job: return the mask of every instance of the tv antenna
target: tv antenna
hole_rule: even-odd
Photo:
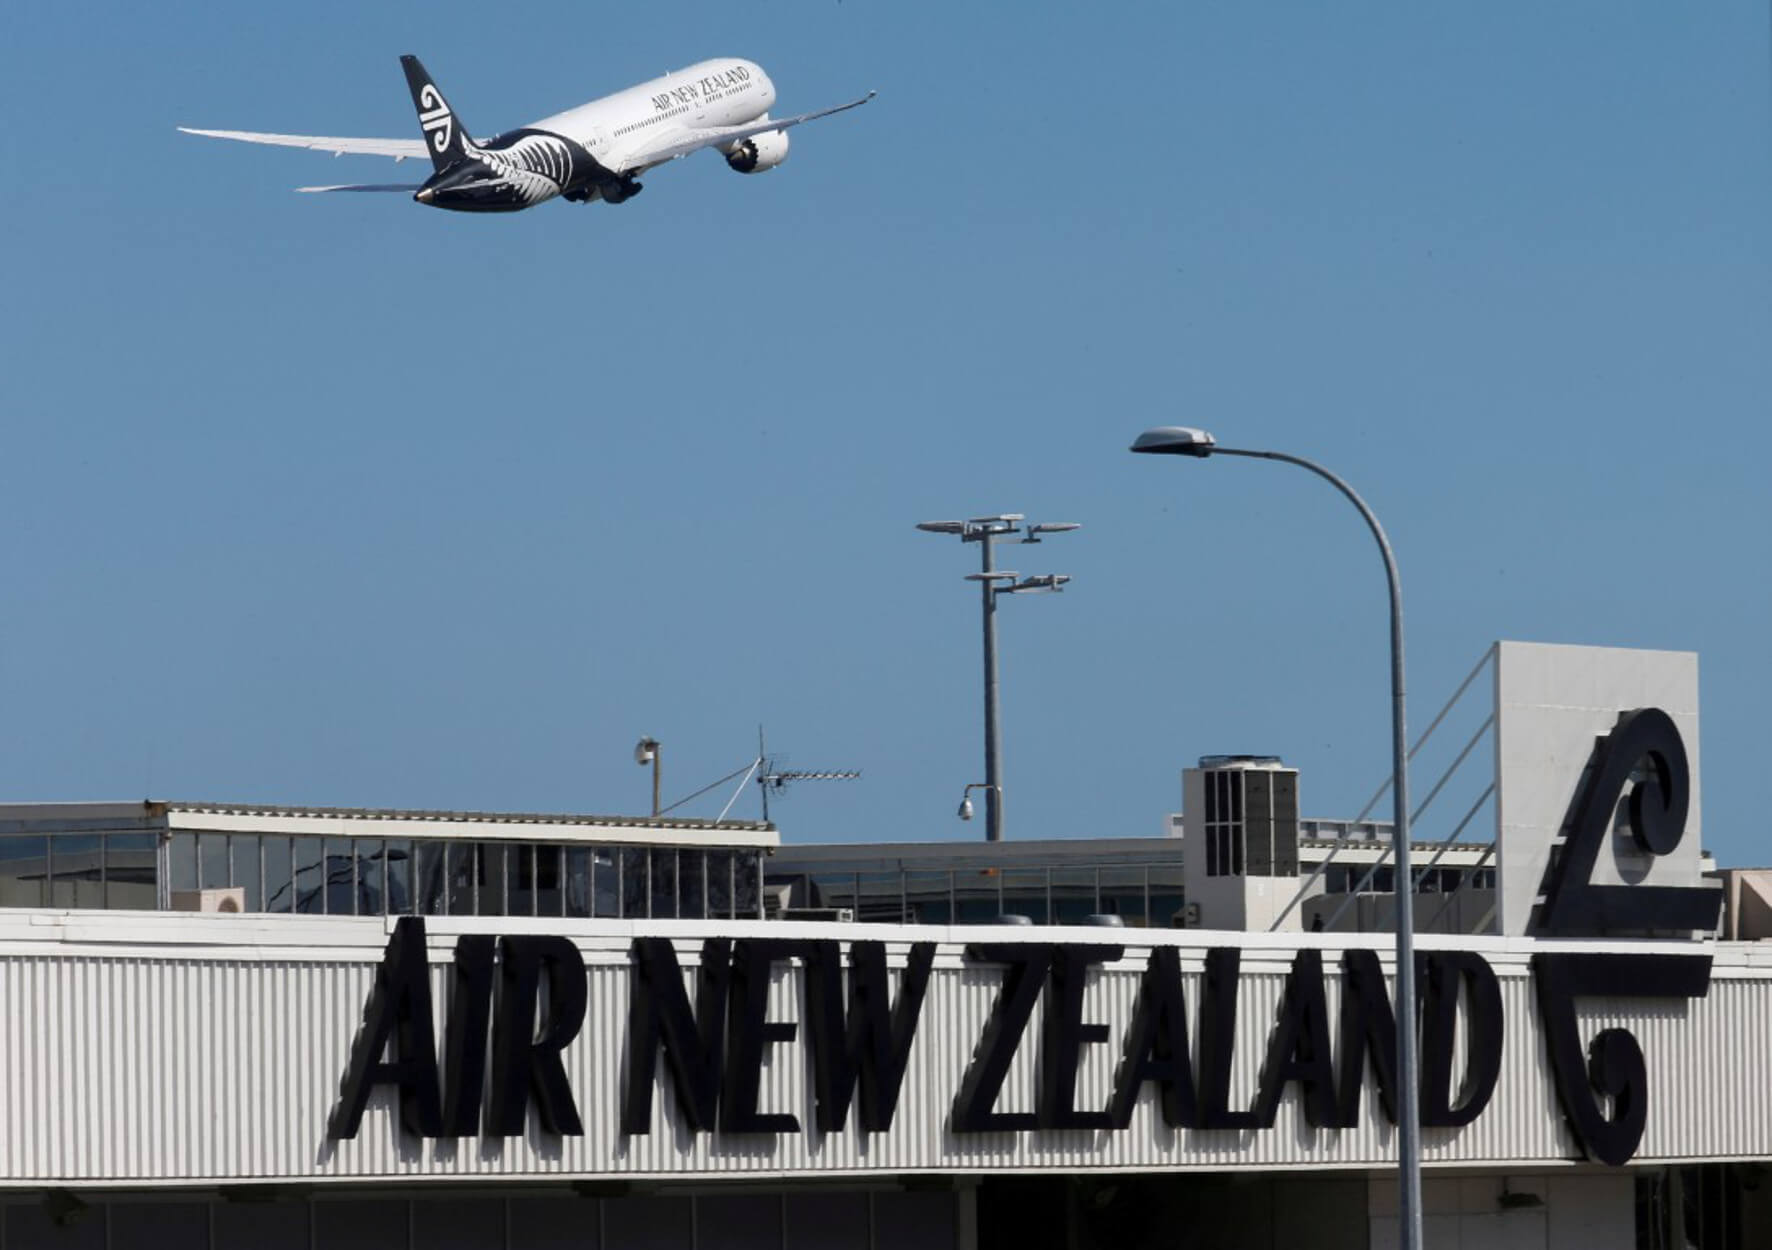
[[[715,821],[723,820],[753,777],[760,788],[762,819],[764,823],[769,823],[769,805],[772,792],[778,798],[785,798],[789,784],[805,781],[838,781],[855,780],[861,777],[861,770],[811,770],[786,768],[787,757],[769,755],[763,729],[758,727],[758,752],[748,767],[742,770],[744,776]]]

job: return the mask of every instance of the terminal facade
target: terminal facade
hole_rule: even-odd
[[[0,1053],[8,1110],[0,1130],[0,1246],[722,1247],[1385,1247],[1395,1244],[1396,1070],[1390,984],[1396,893],[1384,823],[1300,817],[1302,778],[1271,757],[1213,757],[1184,772],[1181,814],[1151,838],[996,844],[784,845],[768,824],[157,803],[0,805]],[[1703,854],[1696,658],[1685,654],[1498,643],[1468,684],[1482,714],[1451,769],[1477,768],[1443,831],[1416,852],[1425,1231],[1431,1247],[1730,1247],[1772,1244],[1772,1101],[1760,1090],[1772,1047],[1772,949],[1755,940],[1770,912],[1755,873],[1717,874]]]

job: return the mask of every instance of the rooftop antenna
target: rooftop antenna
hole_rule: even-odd
[[[767,753],[763,727],[758,728],[758,753],[755,766],[757,773],[756,780],[761,790],[762,819],[765,824],[769,822],[769,799],[772,791],[785,798],[786,788],[792,782],[809,781],[855,780],[861,777],[861,770],[793,770],[782,767],[787,761],[785,756],[772,757]]]

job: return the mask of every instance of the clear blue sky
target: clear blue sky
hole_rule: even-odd
[[[1325,460],[1365,492],[1396,539],[1408,604],[1413,719],[1419,726],[1495,637],[1700,651],[1706,841],[1726,863],[1772,863],[1765,841],[1772,570],[1772,123],[1766,3],[1015,5],[914,6],[854,0],[758,5],[75,5],[9,0],[0,16],[4,303],[0,797],[22,800],[159,796],[351,805],[642,812],[650,796],[629,751],[642,733],[665,741],[667,799],[743,763],[761,722],[794,767],[861,767],[862,782],[802,787],[775,812],[790,840],[977,838],[952,810],[981,767],[975,549],[915,532],[916,520],[1011,510],[1086,528],[1012,557],[1020,571],[1072,573],[1071,592],[1003,607],[1004,709],[1011,837],[1151,834],[1179,803],[1179,769],[1205,751],[1271,751],[1300,766],[1309,814],[1350,816],[1387,770],[1384,603],[1379,564],[1355,515],[1323,485],[1283,466],[1136,460],[1123,449],[1144,425],[1178,422]],[[800,130],[781,170],[743,179],[706,154],[653,174],[636,202],[480,219],[425,210],[400,197],[298,197],[300,183],[388,179],[413,167],[187,138],[175,124],[353,135],[417,134],[396,55],[419,52],[475,131],[504,129],[711,54],[758,59],[793,112],[880,90],[867,109]]]

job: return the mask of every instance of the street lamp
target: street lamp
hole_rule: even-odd
[[[1403,622],[1399,577],[1392,549],[1378,520],[1362,498],[1340,477],[1310,460],[1279,452],[1221,447],[1207,431],[1183,427],[1158,427],[1143,432],[1129,449],[1135,453],[1177,455],[1203,459],[1217,454],[1286,462],[1311,471],[1337,488],[1360,512],[1378,545],[1385,564],[1390,603],[1392,736],[1393,854],[1398,884],[1396,910],[1396,1029],[1399,1133],[1400,1243],[1404,1250],[1419,1250],[1422,1242],[1418,1092],[1414,973],[1413,882],[1410,864],[1409,817],[1405,717]]]
[[[660,779],[662,747],[658,741],[649,736],[643,736],[635,746],[634,755],[636,764],[643,766],[650,764],[652,768],[652,816],[657,817],[660,813]]]
[[[1050,523],[1023,525],[1023,514],[1003,514],[969,519],[921,522],[916,527],[925,532],[958,536],[965,542],[976,542],[981,548],[981,571],[965,577],[980,584],[984,646],[984,691],[985,781],[968,787],[959,814],[962,820],[971,818],[970,789],[984,789],[986,800],[986,839],[994,842],[1002,839],[1003,813],[995,612],[998,595],[1059,592],[1072,579],[1067,575],[1044,575],[1022,578],[1015,572],[996,569],[993,546],[996,539],[1019,534],[1023,543],[1040,543],[1043,535],[1073,531],[1081,527],[1076,523]]]

